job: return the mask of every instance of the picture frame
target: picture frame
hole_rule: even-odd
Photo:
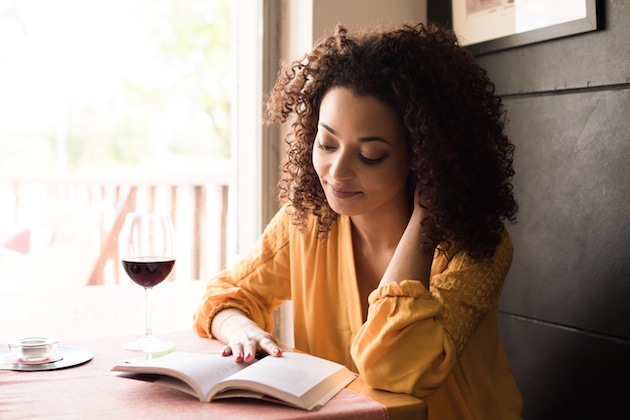
[[[597,30],[603,27],[601,19],[602,6],[598,0],[451,0],[451,17],[452,27],[460,39],[460,43],[475,55],[479,55],[520,46]]]

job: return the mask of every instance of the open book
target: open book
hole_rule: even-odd
[[[279,357],[268,356],[250,363],[236,363],[232,357],[226,357],[215,354],[205,354],[182,351],[172,351],[151,360],[133,361],[117,365],[112,368],[111,375],[147,380],[183,391],[199,398],[200,401],[209,402],[216,399],[241,397],[262,399],[308,410],[318,410],[357,376],[342,365],[307,354],[291,352],[285,352]]]

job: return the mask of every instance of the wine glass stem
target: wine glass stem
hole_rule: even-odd
[[[145,288],[145,338],[149,338],[152,337],[152,319],[151,296],[152,288]]]

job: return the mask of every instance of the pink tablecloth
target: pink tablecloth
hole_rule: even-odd
[[[387,411],[384,406],[366,397],[344,389],[319,411],[311,412],[259,401],[244,399],[202,403],[195,398],[176,390],[146,382],[104,375],[116,364],[139,354],[122,350],[121,345],[138,337],[116,337],[110,338],[71,340],[61,340],[60,347],[81,347],[94,355],[91,361],[81,366],[59,370],[36,372],[21,372],[0,370],[0,420],[41,418],[50,419],[138,419],[142,418],[195,419],[207,418],[216,419],[329,419],[333,418],[356,419],[388,419]],[[220,346],[216,341],[200,338],[191,332],[183,332],[158,335],[163,339],[176,343],[178,349],[216,353]],[[6,343],[1,343],[0,348],[6,348]]]

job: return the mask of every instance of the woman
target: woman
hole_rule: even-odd
[[[287,140],[287,158],[279,188],[283,207],[267,227],[258,244],[238,265],[212,279],[195,316],[195,328],[199,335],[215,337],[227,344],[222,352],[246,363],[259,351],[280,357],[282,349],[270,332],[273,326],[271,313],[283,300],[292,299],[296,349],[345,364],[373,388],[414,395],[427,401],[430,418],[519,419],[523,403],[509,369],[498,334],[497,304],[512,258],[512,245],[502,221],[514,221],[517,208],[511,188],[513,146],[504,134],[503,108],[487,75],[457,43],[454,33],[429,25],[348,35],[343,27],[337,27],[335,35],[319,43],[305,59],[288,65],[280,74],[267,107],[272,123],[293,120]]]

